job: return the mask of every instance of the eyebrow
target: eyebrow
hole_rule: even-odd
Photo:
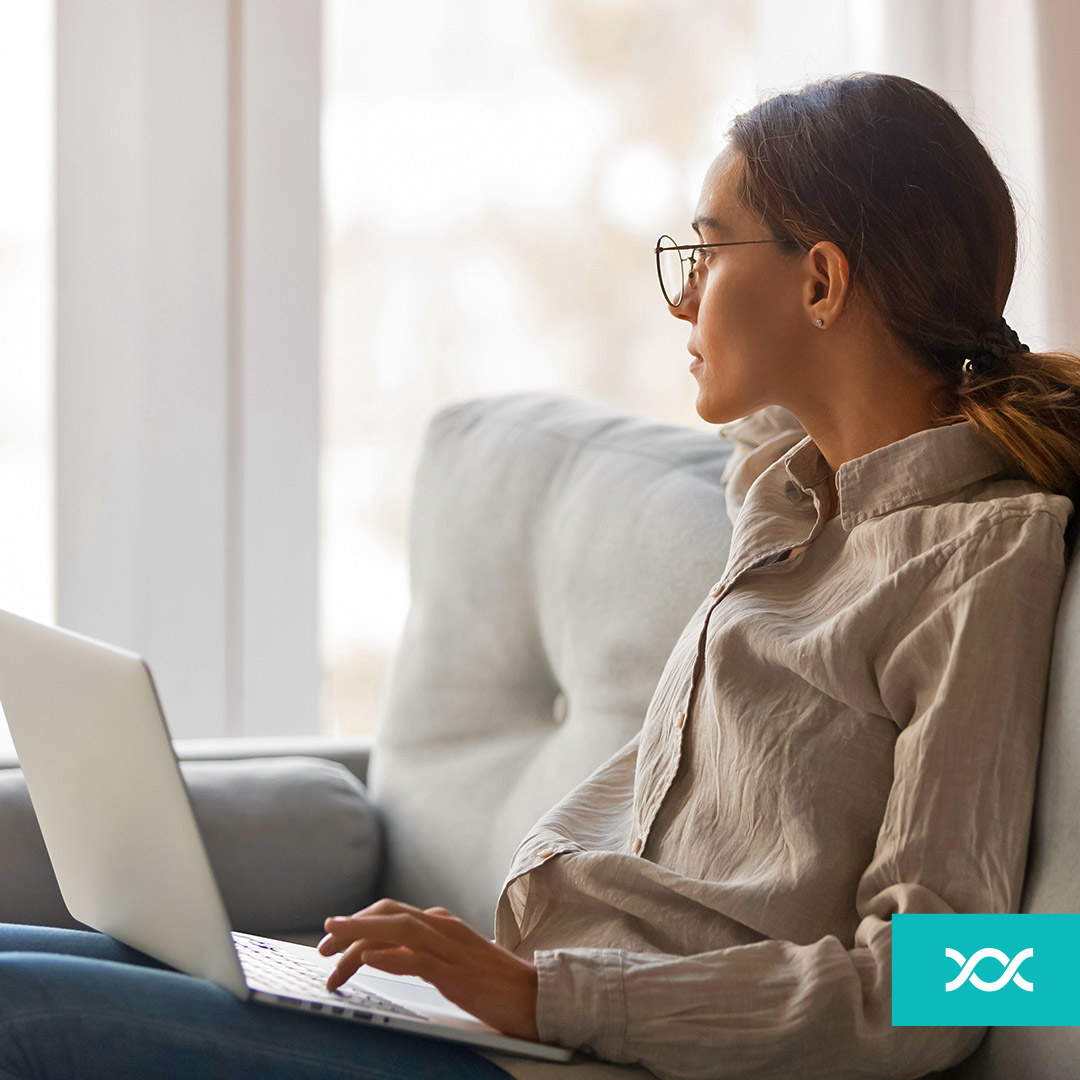
[[[707,227],[720,234],[727,234],[727,226],[716,219],[708,216],[697,216],[692,223],[692,227],[694,231],[701,235],[701,226]]]

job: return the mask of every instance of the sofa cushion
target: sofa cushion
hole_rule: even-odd
[[[308,757],[279,758],[217,762],[183,762],[181,766],[197,820],[234,929],[285,936],[317,930],[326,915],[352,911],[372,900],[381,852],[380,824],[362,783],[340,764]],[[78,927],[63,904],[20,770],[0,771],[0,921]]]
[[[371,765],[372,796],[388,823],[387,873],[382,892],[424,906],[443,904],[487,934],[493,930],[494,905],[513,851],[538,817],[637,732],[668,655],[684,625],[725,566],[731,530],[720,476],[732,449],[714,433],[629,417],[591,402],[548,394],[532,393],[468,401],[441,410],[429,425],[415,483],[410,523],[411,608],[385,689]]]
[[[1026,873],[1020,911],[1034,913],[1080,913],[1080,851],[1076,839],[1080,823],[1080,691],[1080,667],[1073,666],[1080,649],[1080,567],[1075,556],[1071,559],[1058,609]],[[1016,1077],[1037,1077],[1041,1080],[1073,1080],[1080,1069],[1080,1027],[992,1027],[974,1054],[946,1074],[951,1080],[1012,1080]]]

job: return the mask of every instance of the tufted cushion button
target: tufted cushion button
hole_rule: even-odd
[[[568,711],[568,701],[566,695],[560,691],[556,695],[553,701],[552,708],[552,716],[553,722],[557,725],[561,725],[565,722]]]

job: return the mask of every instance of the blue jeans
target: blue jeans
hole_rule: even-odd
[[[326,1080],[504,1080],[510,1075],[466,1046],[239,1000],[223,988],[172,970],[100,933],[0,924],[0,1079],[74,1077],[84,1080]]]

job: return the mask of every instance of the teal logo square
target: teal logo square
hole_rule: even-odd
[[[1080,1025],[1080,996],[1076,992],[1076,974],[1080,969],[1080,914],[947,914],[941,915],[901,914],[892,916],[892,1022],[894,1026],[1069,1026]]]

